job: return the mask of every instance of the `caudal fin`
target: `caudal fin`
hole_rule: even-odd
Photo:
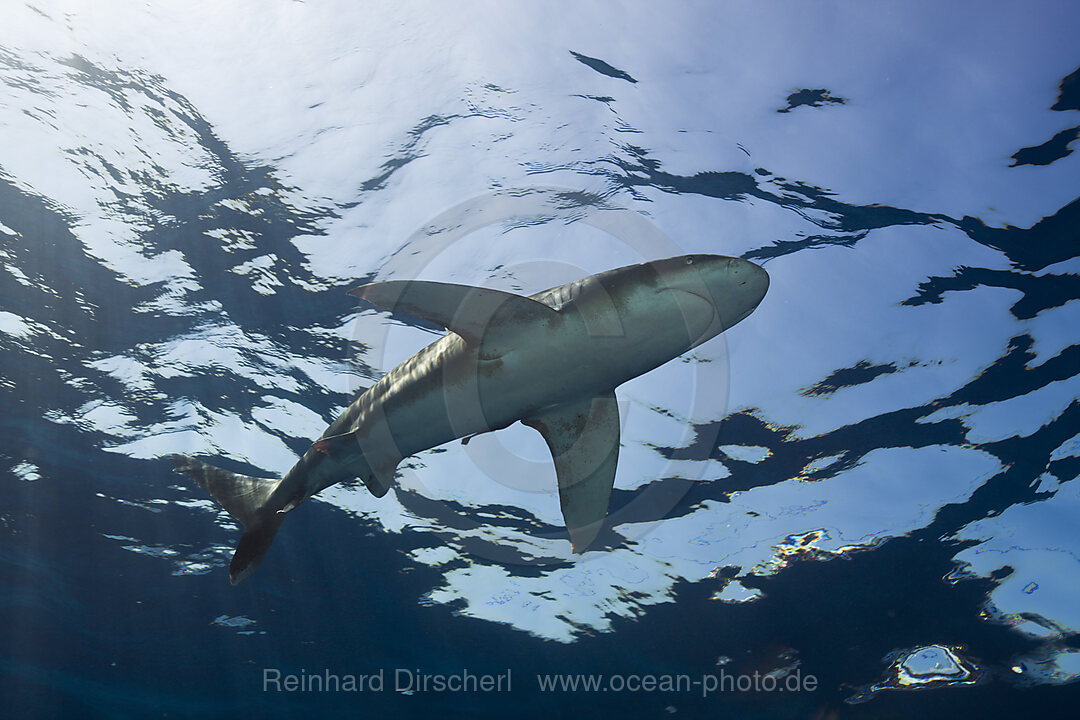
[[[285,514],[267,510],[266,503],[280,480],[254,478],[236,474],[208,465],[183,455],[173,455],[175,470],[187,473],[189,477],[207,492],[244,526],[245,531],[236,548],[230,566],[230,582],[234,585],[241,583],[252,574],[269,548]]]

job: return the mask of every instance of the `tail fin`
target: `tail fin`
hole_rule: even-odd
[[[266,510],[266,503],[279,480],[254,478],[231,473],[182,455],[173,455],[175,470],[187,473],[191,479],[204,489],[234,517],[243,524],[245,531],[236,548],[230,566],[230,582],[234,585],[241,583],[252,574],[269,548],[285,514]]]

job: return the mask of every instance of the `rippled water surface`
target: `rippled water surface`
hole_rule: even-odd
[[[1073,47],[1080,13],[1065,3],[850,6],[687,4],[663,12],[649,4],[362,5],[274,1],[220,4],[11,3],[0,31],[0,392],[3,402],[0,471],[0,689],[11,717],[201,717],[384,713],[455,717],[622,713],[631,717],[851,717],[1062,716],[1080,678],[1080,492],[1080,196],[1080,56]],[[589,553],[573,556],[563,528],[552,464],[540,436],[521,426],[432,449],[404,462],[391,492],[377,500],[358,482],[332,487],[292,513],[253,579],[233,589],[226,571],[240,528],[167,459],[182,452],[248,475],[279,477],[355,396],[441,331],[425,323],[361,306],[344,292],[368,280],[420,277],[530,293],[624,264],[692,252],[744,256],[769,270],[772,288],[758,310],[727,334],[618,389],[623,441],[608,525]],[[355,692],[265,691],[265,674],[385,676],[384,686]],[[400,676],[511,673],[506,691],[427,689],[395,683]],[[797,692],[707,688],[721,676],[815,680]],[[597,675],[609,690],[542,691],[537,675]],[[627,689],[645,676],[688,678],[689,687]]]

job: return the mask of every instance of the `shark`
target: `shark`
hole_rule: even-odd
[[[381,377],[340,414],[282,478],[256,478],[229,472],[185,455],[173,456],[175,467],[211,495],[244,529],[228,569],[234,586],[248,578],[264,558],[285,517],[308,498],[337,483],[359,479],[376,498],[388,493],[401,460],[425,450],[521,423],[538,431],[551,452],[555,468],[561,509],[573,553],[583,553],[594,542],[606,518],[620,451],[620,418],[615,393],[619,385],[660,366],[722,333],[751,314],[767,294],[770,275],[755,263],[733,256],[697,254],[662,259],[610,270],[526,296],[483,287],[419,280],[388,280],[359,286],[348,293],[382,309],[411,315],[447,329],[447,333]]]

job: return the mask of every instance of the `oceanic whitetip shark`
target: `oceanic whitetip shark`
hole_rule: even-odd
[[[444,337],[416,353],[363,392],[331,425],[282,479],[262,479],[238,475],[177,455],[176,464],[245,526],[230,565],[230,580],[235,585],[248,578],[265,555],[286,514],[315,493],[344,480],[359,478],[377,498],[388,492],[399,463],[408,456],[453,440],[504,428],[517,421],[539,430],[554,458],[562,512],[574,553],[583,552],[597,537],[608,509],[620,447],[620,423],[614,390],[624,382],[660,366],[738,323],[755,309],[768,291],[769,274],[750,261],[726,256],[688,255],[610,270],[526,297],[492,289],[417,280],[375,282],[349,292],[373,304],[433,322],[450,330]]]

